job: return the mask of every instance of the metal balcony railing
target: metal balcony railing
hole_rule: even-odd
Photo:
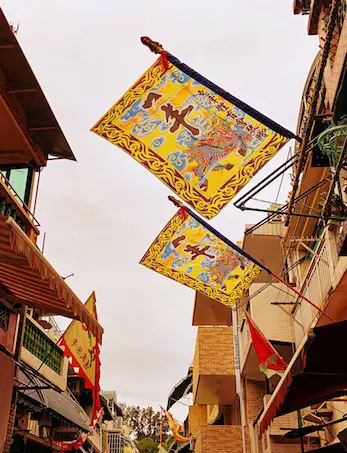
[[[24,231],[28,234],[33,229],[37,236],[38,233],[38,228],[40,225],[38,221],[25,203],[18,194],[14,188],[4,174],[0,171],[0,214],[7,216],[11,216]]]
[[[302,293],[318,306],[322,305],[332,285],[331,275],[329,265],[329,257],[327,249],[327,242],[322,241],[317,257],[313,257],[311,264],[308,270],[303,284],[301,290]]]
[[[332,261],[328,249],[329,245],[325,240],[321,240],[317,249],[312,257],[305,273],[299,280],[301,284],[299,287],[300,292],[316,305],[319,307],[323,307],[329,296],[331,291],[333,282],[332,277],[334,263]],[[317,310],[313,308],[304,301],[301,301],[293,310],[294,318],[303,326],[299,329],[298,329],[295,336],[297,345],[300,342],[305,331],[310,328],[315,319],[318,319],[319,314]],[[296,299],[300,302],[300,296]]]

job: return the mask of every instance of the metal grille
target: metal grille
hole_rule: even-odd
[[[109,452],[112,453],[123,453],[122,436],[120,433],[109,433],[108,436],[108,440]]]
[[[60,374],[63,355],[62,350],[58,346],[53,343],[51,339],[47,336],[27,318],[24,339],[23,346],[30,352],[43,362],[54,371],[58,374]]]
[[[0,329],[5,330],[3,331],[8,331],[8,327],[9,323],[10,312],[5,305],[3,305],[0,301]]]
[[[130,438],[126,437],[121,433],[112,432],[108,432],[108,443],[109,453],[139,453],[139,451],[132,440]]]

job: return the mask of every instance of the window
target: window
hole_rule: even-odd
[[[18,169],[14,169],[10,170],[9,181],[11,185],[15,190],[21,199],[24,200],[25,198],[27,181],[29,169],[27,168],[22,168]]]
[[[27,318],[26,323],[23,345],[25,348],[41,361],[58,374],[60,374],[63,354],[62,350],[44,333]]]
[[[18,167],[14,168],[4,168],[0,171],[7,179],[14,190],[14,195],[19,197],[19,202],[24,201],[24,203],[28,205],[30,196],[32,178],[33,176],[33,169],[28,167]]]

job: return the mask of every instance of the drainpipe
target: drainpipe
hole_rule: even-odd
[[[236,392],[238,396],[240,405],[241,421],[242,443],[243,453],[247,453],[246,448],[245,424],[246,422],[244,402],[242,388],[241,383],[240,360],[239,346],[238,327],[238,321],[237,308],[235,305],[232,309],[232,319],[234,342],[234,353],[236,381]]]
[[[101,414],[100,423],[100,435],[99,437],[100,443],[99,447],[100,453],[103,453],[102,437],[102,420],[103,416]]]

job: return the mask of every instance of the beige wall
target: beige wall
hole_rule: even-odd
[[[289,296],[285,293],[288,293],[288,288],[281,284],[275,284],[261,291],[258,295],[251,298],[250,306],[252,318],[262,332],[268,340],[287,342],[293,342],[293,332],[291,316],[275,305],[271,305],[271,302],[283,302],[290,301],[295,299],[295,295]],[[250,296],[257,292],[264,285],[260,283],[251,284],[250,291]]]
[[[244,382],[244,400],[246,416],[246,423],[249,424],[255,420],[263,406],[264,395],[265,391],[264,387],[264,383],[256,381],[245,379]]]

